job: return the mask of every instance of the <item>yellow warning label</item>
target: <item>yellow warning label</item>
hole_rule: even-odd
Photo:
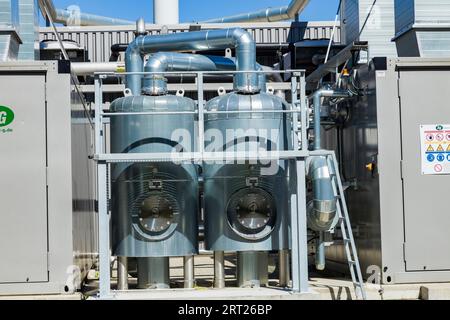
[[[450,152],[450,143],[447,148],[447,152]]]
[[[427,150],[427,152],[434,152],[434,149],[432,145],[430,145]]]
[[[439,152],[444,152],[444,149],[442,145],[439,145],[438,149],[436,150]]]

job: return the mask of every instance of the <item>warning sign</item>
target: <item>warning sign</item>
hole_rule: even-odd
[[[450,124],[448,125],[434,124],[436,125],[422,125],[420,128],[421,132],[420,136],[421,142],[422,172],[423,175],[450,175]]]

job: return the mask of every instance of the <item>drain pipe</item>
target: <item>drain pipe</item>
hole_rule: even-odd
[[[132,73],[144,72],[144,55],[160,51],[200,51],[216,49],[225,49],[231,46],[236,48],[237,62],[237,67],[238,71],[256,71],[256,45],[251,35],[246,31],[240,28],[226,29],[181,33],[153,36],[139,36],[129,45],[126,54],[126,71]],[[254,73],[243,73],[236,74],[235,79],[235,89],[237,92],[254,94],[259,92],[258,75]],[[143,74],[128,74],[126,78],[127,89],[128,87],[134,95],[141,95]]]
[[[271,7],[253,12],[220,18],[207,20],[201,23],[223,23],[246,22],[274,22],[295,19],[298,14],[309,4],[309,0],[292,0],[290,4],[287,6],[272,8]]]
[[[227,57],[201,55],[197,54],[178,53],[167,52],[158,52],[150,57],[145,67],[145,72],[161,73],[171,71],[235,71],[237,68],[237,62],[235,58]],[[149,75],[144,77],[143,91],[148,95],[163,95],[167,93],[167,82],[163,74],[156,74],[154,75]],[[266,74],[262,73],[258,75],[258,84],[262,91],[266,91]],[[268,69],[268,67],[264,67],[256,63],[256,67],[258,71]]]
[[[332,174],[326,157],[321,156],[312,158],[309,167],[309,175],[313,185],[313,199],[310,203],[308,209],[308,224],[311,229],[319,233],[318,239],[316,241],[316,269],[320,271],[325,269],[325,234],[337,225],[337,206],[335,194],[332,181]],[[322,99],[327,97],[330,98],[344,98],[352,96],[348,91],[336,90],[324,87],[314,93],[312,97],[314,105],[314,150],[321,150],[321,113]]]

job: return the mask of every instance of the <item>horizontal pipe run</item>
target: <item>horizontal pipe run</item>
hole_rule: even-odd
[[[77,10],[56,9],[52,0],[39,0],[40,9],[44,17],[47,17],[47,11],[54,23],[61,23],[65,25],[72,26],[91,26],[114,25],[134,25],[135,22],[107,17],[89,14],[80,12],[77,8]]]
[[[301,113],[297,110],[231,110],[227,111],[204,111],[203,114],[296,114]],[[129,113],[125,112],[117,113],[102,113],[101,115],[105,117],[118,116],[127,116],[148,115],[179,115],[198,114],[198,112],[192,111],[171,111],[173,112],[167,111],[160,112],[154,111],[156,112],[141,112]]]
[[[72,62],[71,67],[72,71],[75,75],[80,76],[94,75],[95,73],[112,72],[120,72],[121,70],[125,71],[125,64],[116,62],[98,62],[94,63],[88,62]]]
[[[240,28],[234,28],[230,29],[226,29],[180,33],[152,36],[141,36],[135,39],[128,47],[126,54],[126,69],[130,74],[126,74],[126,83],[128,87],[134,95],[140,95],[142,86],[142,76],[134,72],[142,72],[144,68],[144,55],[161,51],[199,51],[215,49],[225,49],[231,47],[236,48],[238,70],[245,72],[234,75],[236,79],[235,90],[248,93],[255,93],[260,91],[258,84],[258,76],[251,71],[257,71],[256,60],[256,43],[250,34],[246,31]]]
[[[271,7],[253,12],[241,14],[220,18],[207,20],[201,23],[223,23],[246,22],[273,22],[282,21],[286,20],[293,19],[309,4],[309,0],[292,0],[290,4],[287,6],[272,8]]]

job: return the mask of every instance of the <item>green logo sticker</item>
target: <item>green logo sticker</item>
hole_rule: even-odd
[[[436,128],[436,130],[440,131],[444,130],[444,127],[442,125],[438,125]]]
[[[0,104],[0,128],[3,127],[5,127],[9,125],[14,121],[14,116],[15,118],[14,112],[9,108],[5,106],[1,106]]]

